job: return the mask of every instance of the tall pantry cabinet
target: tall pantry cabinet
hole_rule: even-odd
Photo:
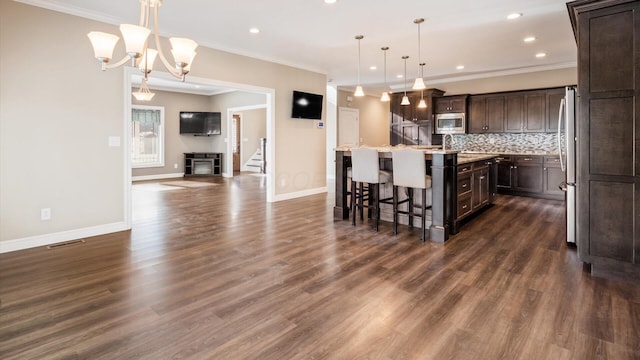
[[[577,42],[578,54],[578,88],[576,132],[578,138],[577,221],[578,252],[581,260],[591,265],[592,272],[608,273],[630,278],[640,279],[640,46],[640,1],[618,0],[578,0],[567,4]]]

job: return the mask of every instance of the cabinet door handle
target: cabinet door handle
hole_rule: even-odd
[[[462,205],[464,206],[461,208],[465,209],[469,206],[465,205]]]
[[[467,184],[463,184],[462,187],[465,188],[467,187]]]

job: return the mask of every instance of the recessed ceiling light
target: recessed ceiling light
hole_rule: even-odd
[[[542,52],[540,53],[538,53],[535,55],[537,58],[541,58],[546,57],[546,53]]]
[[[324,0],[325,3],[330,4],[336,3],[337,0]]]
[[[400,79],[403,78],[403,75],[401,74],[397,75],[396,77]]]
[[[458,70],[463,70],[465,67],[463,65],[459,65],[455,68]]]
[[[369,69],[372,70],[372,71],[377,69],[378,68],[374,65],[375,66],[370,66]]]
[[[522,40],[525,42],[528,42],[526,43],[532,42],[536,40],[536,38],[532,36],[528,37],[526,37]]]
[[[521,13],[512,13],[507,16],[507,19],[511,20],[516,19],[524,15]]]
[[[251,29],[250,27],[249,32],[253,34],[257,34],[261,32],[260,31],[258,28],[254,27],[252,28]]]

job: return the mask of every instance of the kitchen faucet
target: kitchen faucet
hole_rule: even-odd
[[[452,134],[448,133],[447,133],[443,135],[442,146],[442,150],[445,151],[446,149],[446,140],[447,136],[450,136],[451,142],[451,144],[455,144],[456,143],[454,138]]]

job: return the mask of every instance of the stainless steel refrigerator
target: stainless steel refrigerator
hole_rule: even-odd
[[[576,246],[576,225],[577,221],[576,214],[576,166],[577,162],[576,145],[577,141],[576,134],[576,89],[568,86],[565,90],[565,97],[561,101],[558,119],[558,130],[557,139],[561,165],[562,170],[565,174],[565,180],[560,184],[560,188],[566,192],[566,230],[567,236],[566,240],[568,245]]]

